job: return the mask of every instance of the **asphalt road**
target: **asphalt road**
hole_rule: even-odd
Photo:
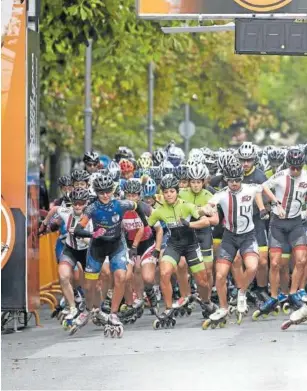
[[[133,325],[126,326],[123,339],[108,339],[103,336],[102,330],[90,323],[72,338],[62,329],[57,321],[49,318],[49,311],[45,307],[41,312],[42,328],[31,327],[24,331],[13,334],[2,335],[2,372],[1,381],[3,390],[93,390],[234,390],[238,391],[259,390],[272,390],[307,391],[307,324],[292,327],[286,331],[280,331],[280,324],[287,318],[283,315],[253,322],[249,314],[240,327],[231,320],[225,329],[201,330],[202,318],[200,311],[196,311],[189,317],[179,318],[175,329],[154,331],[152,327],[154,317],[146,313]]]

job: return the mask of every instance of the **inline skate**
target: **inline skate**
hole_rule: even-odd
[[[158,301],[155,292],[153,288],[149,288],[151,289],[146,289],[146,293],[147,301],[149,305],[149,309],[151,314],[154,315],[158,312]]]
[[[71,307],[69,310],[68,314],[67,314],[62,322],[62,326],[65,331],[71,329],[75,322],[75,320],[80,313],[80,311],[75,307]]]
[[[282,293],[279,293],[277,298],[283,311],[286,315],[290,313],[290,307],[288,295],[285,294],[281,292]]]
[[[286,303],[285,302],[282,308],[283,308],[283,312],[287,315],[291,312],[291,310],[295,311],[302,307],[303,306],[303,302],[301,297],[299,293],[294,293],[296,294],[290,294],[288,295],[288,299]]]
[[[134,305],[128,305],[124,304],[120,307],[120,311],[118,315],[123,324],[127,324],[131,323],[131,324],[135,323],[138,318],[136,309],[132,306]]]
[[[242,322],[244,314],[245,316],[247,315],[249,310],[249,306],[247,304],[247,299],[244,291],[238,290],[237,297],[237,306],[230,306],[229,309],[229,313],[230,315],[234,313],[236,314],[237,322],[237,323],[239,326]]]
[[[156,314],[157,319],[153,322],[153,327],[156,331],[157,330],[160,328],[170,328],[175,327],[176,323],[176,319],[174,317],[174,309],[172,308],[168,308],[159,315],[160,314]]]
[[[278,299],[270,297],[266,302],[261,305],[260,305],[259,309],[258,309],[253,313],[252,318],[254,321],[258,320],[261,315],[264,318],[268,318],[269,314],[273,314],[275,316],[279,315],[280,309],[279,303]]]
[[[91,315],[89,311],[86,309],[82,312],[81,312],[75,320],[74,323],[70,329],[69,334],[71,336],[73,335],[79,330],[87,324]]]
[[[228,310],[224,308],[218,308],[214,313],[210,315],[208,319],[203,322],[202,327],[203,330],[207,330],[210,326],[212,330],[216,328],[216,327],[223,328],[226,326],[228,314]]]
[[[93,308],[91,312],[91,319],[93,324],[100,327],[104,327],[107,323],[108,319],[108,314],[103,311],[101,307],[100,311],[99,308]]]
[[[190,316],[192,312],[193,308],[194,297],[191,294],[190,296],[184,297],[182,297],[174,303],[172,307],[174,310],[174,316],[176,317],[180,316],[182,317],[185,315]]]
[[[302,307],[292,313],[289,320],[286,321],[282,324],[281,329],[284,330],[288,329],[291,325],[298,325],[306,321],[307,321],[307,304],[304,304]]]
[[[119,319],[116,313],[112,313],[108,316],[108,320],[107,323],[104,328],[104,336],[107,337],[116,338],[114,337],[121,338],[123,335],[124,330],[123,325]]]
[[[61,321],[62,321],[66,315],[67,315],[69,311],[66,312],[62,318],[62,311],[67,307],[65,297],[63,296],[60,301],[58,305],[56,306],[54,311],[51,314],[51,318],[57,317],[56,318]]]

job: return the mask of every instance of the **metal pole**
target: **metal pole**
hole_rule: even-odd
[[[188,129],[190,118],[190,106],[189,104],[185,104],[185,134],[188,135],[189,129]],[[189,139],[190,138],[186,137],[184,139],[184,150],[186,157],[187,158],[189,151]]]
[[[84,148],[85,152],[86,152],[92,149],[92,118],[91,95],[91,81],[92,59],[92,41],[93,40],[89,39],[89,44],[86,48],[86,58],[85,81],[85,107],[84,111],[85,121],[85,129]]]
[[[148,125],[147,129],[148,137],[148,151],[152,153],[153,147],[153,137],[154,127],[153,123],[154,109],[154,66],[153,62],[149,62],[148,73]]]

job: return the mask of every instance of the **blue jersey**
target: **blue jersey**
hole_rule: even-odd
[[[101,203],[98,199],[96,201],[86,207],[84,211],[83,215],[80,221],[81,226],[85,227],[89,220],[91,219],[93,224],[94,231],[100,228],[104,228],[106,231],[104,235],[100,239],[108,241],[111,240],[116,240],[121,238],[122,232],[122,220],[125,213],[127,211],[136,209],[137,205],[135,202],[126,200],[113,200],[106,204]]]

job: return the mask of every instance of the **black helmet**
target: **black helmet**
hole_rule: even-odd
[[[117,163],[119,163],[121,159],[125,159],[134,158],[134,155],[130,148],[124,146],[120,146],[116,152],[115,153],[114,158]]]
[[[117,197],[121,197],[121,188],[119,183],[118,182],[115,186],[114,191],[114,196]]]
[[[87,189],[80,188],[76,188],[71,192],[70,197],[72,201],[72,202],[79,201],[87,201],[89,198],[89,190]]]
[[[83,181],[88,182],[90,179],[90,174],[85,170],[74,170],[71,174],[71,178],[72,182],[78,182]]]
[[[242,178],[243,180],[244,172],[242,165],[241,166],[240,162],[235,162],[223,168],[223,175],[226,181],[229,179]]]
[[[142,190],[142,186],[139,180],[135,179],[132,178],[132,179],[127,180],[124,185],[124,191],[125,193],[134,194],[140,194]]]
[[[153,152],[152,156],[153,162],[155,165],[160,165],[167,157],[167,153],[161,148],[159,148],[154,151]]]
[[[167,174],[162,177],[160,184],[160,186],[162,190],[165,190],[173,188],[179,191],[179,180],[172,174]]]
[[[59,177],[57,181],[58,185],[62,187],[63,186],[71,186],[72,184],[71,177],[67,175],[66,175]]]
[[[160,167],[156,166],[149,168],[149,176],[153,179],[155,180],[156,184],[159,184],[161,180],[162,176],[162,171]]]
[[[97,193],[104,191],[108,191],[110,192],[112,191],[114,187],[114,183],[111,175],[109,173],[107,174],[100,174],[94,179],[93,184],[94,191]]]
[[[293,166],[299,167],[304,165],[305,159],[305,157],[304,152],[297,148],[294,148],[289,150],[286,156],[286,161],[288,165]]]
[[[176,167],[175,166],[174,173],[175,177],[180,180],[188,180],[188,166],[182,164]]]
[[[97,164],[101,161],[100,160],[98,153],[92,150],[90,151],[85,153],[83,158],[83,162],[86,164],[89,163],[93,163]]]

